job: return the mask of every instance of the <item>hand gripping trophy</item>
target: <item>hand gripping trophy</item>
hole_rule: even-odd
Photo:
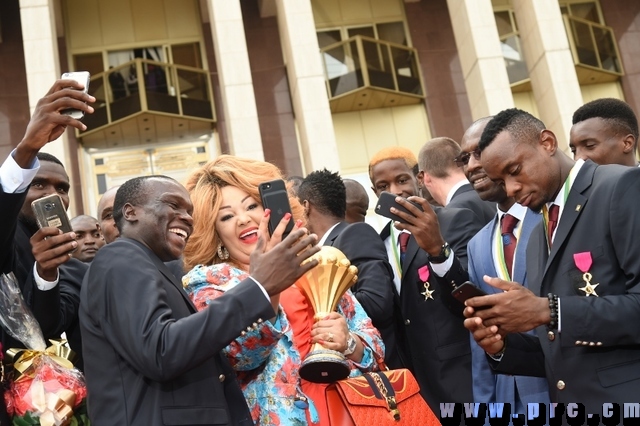
[[[300,278],[295,284],[304,294],[315,311],[314,319],[317,321],[336,309],[339,301],[344,294],[357,280],[357,267],[353,266],[343,253],[335,247],[323,246],[319,252],[311,258],[318,259],[319,264]],[[349,377],[350,367],[345,357],[342,353],[326,348],[319,343],[315,343],[303,362],[299,372],[301,377],[307,381],[319,383],[330,383]]]

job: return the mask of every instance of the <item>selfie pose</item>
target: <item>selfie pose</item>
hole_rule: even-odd
[[[376,358],[384,358],[384,348],[379,334],[357,300],[349,291],[340,300],[338,309],[314,324],[314,311],[300,290],[295,285],[270,298],[276,316],[271,319],[254,323],[223,350],[236,372],[255,424],[329,424],[324,393],[326,385],[307,382],[299,377],[298,373],[301,363],[314,343],[321,343],[324,347],[343,353],[348,360],[352,376],[377,368]],[[183,279],[183,285],[199,310],[205,309],[215,299],[236,287],[245,285],[243,281],[255,266],[250,257],[259,239],[259,224],[264,217],[275,213],[264,210],[259,190],[262,183],[283,178],[275,165],[264,162],[223,155],[203,166],[188,179],[187,187],[194,202],[194,229],[184,253],[185,269],[190,271]],[[288,224],[294,222],[294,230],[301,226],[302,208],[297,199],[289,198],[291,213],[286,213],[273,232],[268,244],[277,244]],[[279,261],[272,265],[275,270],[284,270],[287,266]]]

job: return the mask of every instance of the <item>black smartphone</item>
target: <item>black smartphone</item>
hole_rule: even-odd
[[[400,211],[413,215],[406,208],[395,201],[395,199],[397,196],[391,193],[384,191],[380,195],[374,211],[378,214],[399,222],[405,223],[407,222],[395,214],[391,213],[390,208],[394,207]],[[422,206],[414,202],[407,200],[410,203],[416,207],[421,211],[423,211]]]
[[[61,79],[67,79],[74,80],[84,85],[83,93],[88,93],[90,80],[90,73],[87,71],[80,71],[76,72],[70,72],[62,74]],[[67,109],[60,111],[61,114],[68,115],[75,119],[79,120],[84,117],[84,111],[76,109]]]
[[[472,283],[467,281],[462,284],[454,289],[451,294],[457,300],[463,304],[468,299],[475,297],[487,295],[488,294]],[[476,310],[485,309],[489,306],[486,307],[476,308]]]
[[[53,194],[33,201],[31,205],[39,227],[57,227],[65,233],[73,231],[67,215],[66,210],[61,197],[57,194]]]
[[[264,209],[270,209],[271,213],[269,221],[269,232],[271,236],[286,213],[291,213],[291,210],[289,202],[289,197],[285,182],[280,179],[267,182],[264,182],[259,185],[259,191]],[[286,227],[283,237],[284,239],[293,229],[294,221],[290,220]]]

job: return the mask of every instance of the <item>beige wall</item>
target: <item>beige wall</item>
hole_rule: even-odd
[[[622,100],[625,100],[624,97],[620,82],[609,82],[611,83],[593,84],[594,85],[581,86],[581,90],[582,94],[583,102],[586,103],[596,99],[603,98],[614,98]]]
[[[197,0],[63,0],[66,34],[70,52],[86,49],[93,51],[102,46],[123,46],[142,43],[151,43],[165,41],[170,39],[174,42],[181,39],[200,38],[202,27]]]
[[[315,24],[317,28],[321,28],[355,24],[362,23],[370,23],[382,20],[404,20],[404,8],[401,0],[311,0]]]
[[[417,154],[424,143],[431,138],[430,128],[422,104],[402,107],[385,108],[354,112],[334,114],[333,119],[341,166],[341,174],[354,174],[367,172],[369,158],[382,148],[395,145],[409,148]]]

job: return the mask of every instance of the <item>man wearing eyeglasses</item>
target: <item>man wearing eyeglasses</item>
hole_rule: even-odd
[[[446,208],[465,208],[473,211],[477,219],[478,229],[493,219],[496,213],[496,206],[494,202],[484,201],[480,198],[459,166],[467,163],[471,154],[470,152],[461,152],[460,147],[454,140],[444,137],[439,137],[429,141],[421,148],[418,160],[420,169],[419,178],[438,203]]]

